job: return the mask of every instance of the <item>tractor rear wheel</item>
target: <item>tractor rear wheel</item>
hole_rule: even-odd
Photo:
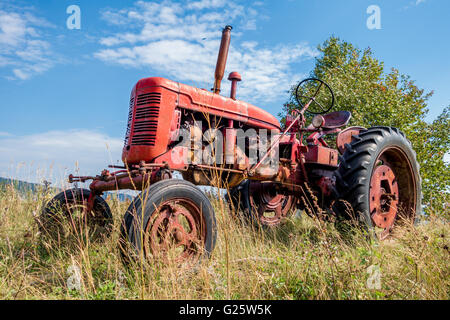
[[[294,196],[284,195],[277,192],[273,183],[263,183],[256,181],[246,180],[238,186],[232,189],[228,195],[228,199],[231,209],[241,213],[245,221],[252,224],[268,227],[276,227],[283,224],[289,216],[293,215],[294,200]]]
[[[388,127],[373,127],[360,133],[351,143],[346,145],[346,150],[343,155],[338,169],[335,173],[336,183],[336,195],[335,210],[340,218],[355,218],[380,239],[386,239],[395,226],[403,221],[414,222],[416,217],[421,213],[421,181],[415,152],[403,133],[396,128]]]
[[[113,219],[110,208],[105,200],[99,196],[95,196],[92,210],[88,211],[88,201],[91,190],[75,188],[66,190],[60,193],[47,203],[38,219],[39,224],[39,228],[42,234],[48,235],[55,239],[61,240],[66,238],[71,234],[76,235],[80,235],[87,231],[90,239],[97,239],[101,234],[109,235],[112,229]]]
[[[209,200],[203,192],[191,183],[185,180],[167,179],[156,183],[136,197],[125,214],[121,231],[122,251],[124,250],[124,242],[128,240],[132,250],[137,257],[143,257],[149,260],[159,260],[165,262],[171,261],[179,264],[198,261],[202,257],[209,257],[214,248],[217,234],[215,217],[213,208]]]

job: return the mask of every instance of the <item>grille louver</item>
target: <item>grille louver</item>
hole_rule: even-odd
[[[161,100],[161,93],[155,93],[149,93],[138,95],[136,102],[136,111],[134,117],[134,124],[131,145],[139,145],[154,146],[156,141],[156,134],[158,122],[159,111]]]
[[[138,96],[137,102],[137,106],[141,106],[143,105],[155,103],[159,104],[161,99],[161,94],[159,93],[149,93],[145,94],[142,94]]]

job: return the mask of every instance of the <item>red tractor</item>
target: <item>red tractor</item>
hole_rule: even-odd
[[[105,191],[128,189],[143,191],[133,201],[124,216],[121,230],[122,236],[136,252],[146,257],[165,256],[174,249],[180,261],[201,256],[209,256],[216,242],[216,223],[214,211],[209,199],[196,185],[213,185],[228,189],[228,199],[235,212],[241,212],[247,221],[269,227],[280,226],[297,208],[324,218],[333,214],[343,219],[351,215],[383,239],[401,219],[412,220],[421,212],[421,186],[418,165],[411,144],[400,130],[390,127],[351,127],[344,129],[351,117],[350,111],[329,112],[334,104],[334,93],[324,81],[317,79],[306,79],[297,86],[295,93],[299,107],[287,116],[284,126],[273,116],[260,108],[236,99],[236,87],[241,78],[237,72],[231,73],[228,79],[232,82],[230,98],[219,95],[227,58],[232,27],[226,26],[223,31],[212,92],[158,77],[146,78],[138,81],[131,91],[128,120],[122,157],[124,166],[109,166],[118,170],[114,172],[105,170],[98,176],[69,176],[69,183],[92,180],[88,190],[76,188],[64,191],[49,202],[43,210],[44,228],[61,215],[72,217],[76,208],[82,208],[82,218],[90,228],[109,227],[112,223],[111,211],[102,196]],[[184,180],[171,178],[174,171],[180,172]],[[337,137],[330,143],[332,135]]]

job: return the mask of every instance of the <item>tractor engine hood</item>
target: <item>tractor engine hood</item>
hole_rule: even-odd
[[[177,94],[177,107],[207,113],[234,120],[255,128],[280,131],[281,129],[280,122],[270,113],[262,109],[248,103],[226,97],[201,89],[163,78],[157,77],[140,79],[137,83],[135,89],[137,93],[151,90],[151,87],[162,87]]]

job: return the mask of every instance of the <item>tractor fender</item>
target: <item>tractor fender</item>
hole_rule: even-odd
[[[350,144],[352,141],[354,136],[356,136],[360,134],[360,132],[367,129],[363,127],[359,127],[353,126],[355,127],[350,127],[338,133],[337,137],[336,138],[336,145],[340,154],[343,155],[346,149],[346,144]]]

